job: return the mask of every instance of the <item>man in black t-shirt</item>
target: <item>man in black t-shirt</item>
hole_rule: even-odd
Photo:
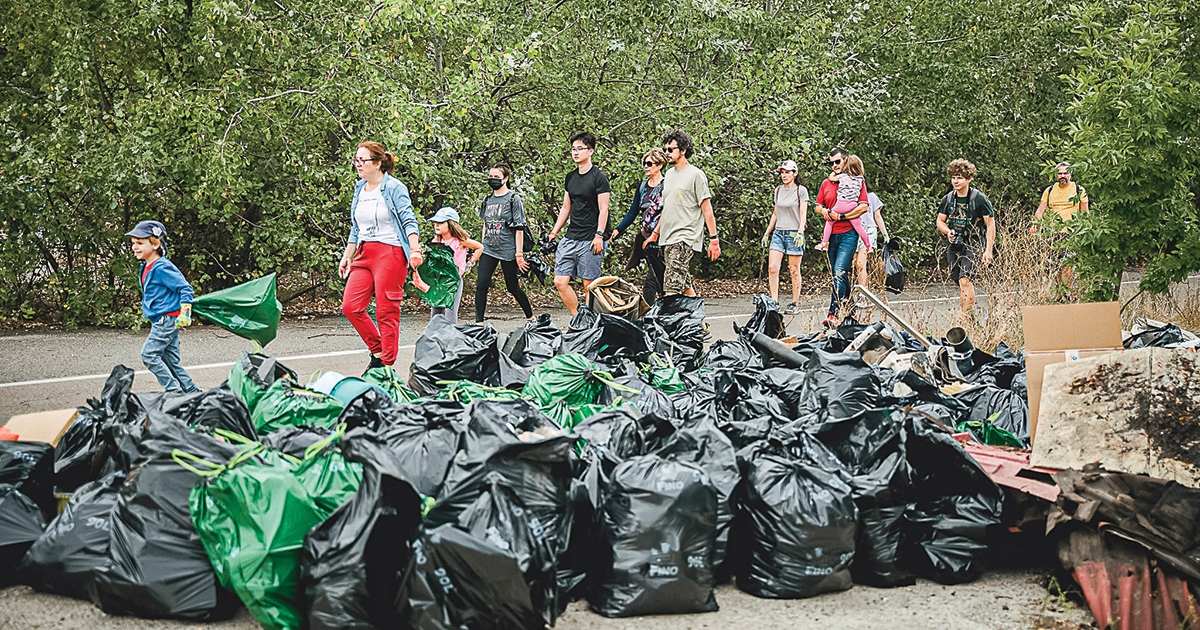
[[[948,260],[952,279],[959,286],[961,310],[966,317],[972,313],[975,300],[975,293],[972,281],[975,275],[978,258],[984,265],[992,263],[995,237],[994,211],[991,203],[984,193],[970,186],[977,168],[966,159],[956,159],[949,164],[948,169],[953,189],[941,199],[937,213],[937,228],[946,236],[949,243]]]
[[[595,141],[594,134],[583,132],[571,137],[571,157],[578,167],[566,175],[563,203],[549,238],[554,240],[569,218],[569,227],[556,251],[555,277],[554,282],[562,300],[573,318],[578,308],[578,299],[570,283],[572,277],[582,278],[585,295],[593,281],[599,278],[605,247],[605,237],[609,227],[609,214],[610,186],[607,176],[592,163]]]

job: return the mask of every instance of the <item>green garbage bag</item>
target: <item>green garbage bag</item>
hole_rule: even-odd
[[[232,369],[227,380],[233,393],[244,402],[252,414],[258,402],[270,387],[279,379],[285,377],[298,381],[296,373],[273,358],[260,353],[251,353],[244,351]]]
[[[969,432],[979,441],[988,445],[1021,448],[1026,448],[1018,437],[1011,432],[995,425],[992,421],[1000,414],[996,414],[986,421],[964,421],[957,424],[956,429],[960,432]]]
[[[300,561],[305,536],[310,529],[326,519],[358,490],[362,475],[361,464],[348,462],[324,440],[310,448],[308,457],[297,465],[283,459],[265,458],[280,464],[259,464],[254,461],[262,446],[248,448],[228,465],[216,467],[177,451],[177,462],[210,479],[206,483],[197,485],[190,494],[189,509],[193,525],[222,585],[237,595],[265,630],[297,630],[302,626],[300,572]]]
[[[465,380],[460,380],[447,383],[438,395],[439,399],[454,400],[465,404],[477,400],[514,400],[522,397],[521,393],[504,388],[487,386]]]
[[[461,274],[453,259],[453,253],[450,247],[440,243],[430,243],[426,245],[424,260],[418,271],[422,281],[430,287],[426,293],[418,288],[417,291],[430,306],[436,308],[452,308],[461,280]]]
[[[236,335],[257,342],[262,348],[275,338],[280,320],[282,305],[276,298],[276,275],[272,273],[264,277],[197,297],[193,300],[192,311],[195,316],[220,326]]]
[[[284,428],[304,426],[328,429],[334,427],[345,405],[335,397],[316,391],[305,389],[289,378],[280,378],[262,396],[251,415],[256,431],[262,436]]]
[[[378,386],[394,401],[399,403],[412,402],[420,398],[408,385],[401,380],[394,368],[385,366],[380,368],[372,368],[362,375],[362,379]]]
[[[553,357],[533,369],[522,391],[526,398],[531,398],[542,408],[561,401],[572,407],[577,407],[595,402],[604,384],[613,382],[611,374],[603,371],[583,355],[571,353]]]
[[[685,386],[680,375],[679,369],[673,366],[668,362],[655,354],[650,354],[650,362],[644,372],[650,384],[655,388],[668,394],[673,394],[684,390]]]

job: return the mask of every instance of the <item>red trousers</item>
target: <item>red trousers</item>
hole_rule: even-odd
[[[400,306],[407,277],[408,262],[402,248],[378,242],[361,242],[350,267],[343,298],[342,311],[365,343],[372,354],[378,354],[383,364],[389,366],[394,365],[397,358],[400,321]],[[376,317],[378,328],[368,313],[368,308],[373,297],[376,304]]]

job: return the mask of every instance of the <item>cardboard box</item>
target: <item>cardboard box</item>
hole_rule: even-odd
[[[5,426],[11,431],[19,436],[19,440],[25,442],[44,442],[55,446],[78,416],[77,408],[72,408],[13,416]]]
[[[1025,346],[1030,428],[1031,440],[1035,436],[1040,407],[1044,369],[1047,365],[1091,357],[1123,349],[1118,302],[1035,306],[1022,307]]]

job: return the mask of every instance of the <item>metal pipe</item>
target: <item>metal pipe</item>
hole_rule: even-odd
[[[880,299],[861,284],[857,284],[853,287],[863,294],[869,300],[897,323],[901,328],[912,336],[926,349],[930,347],[928,340],[913,326],[893,311]]]

